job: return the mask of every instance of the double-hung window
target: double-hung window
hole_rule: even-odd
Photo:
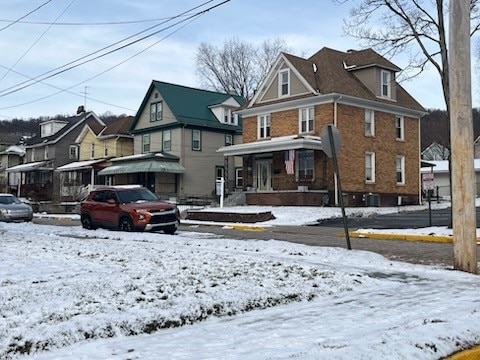
[[[104,157],[107,157],[108,155],[108,141],[106,140],[105,139],[103,143],[104,151]]]
[[[279,80],[278,78],[279,84],[279,96],[286,96],[290,94],[290,74],[289,69],[287,69],[279,72]]]
[[[69,159],[78,159],[78,146],[74,145],[70,145],[69,150]]]
[[[91,143],[90,146],[90,159],[94,159],[95,157],[95,143]]]
[[[192,150],[196,151],[200,151],[201,149],[201,131],[199,130],[192,130]]]
[[[143,134],[142,137],[142,148],[141,146],[142,153],[149,153],[150,151],[150,134]]]
[[[401,155],[397,155],[399,156],[396,156],[396,181],[397,185],[404,185],[405,183],[405,156]]]
[[[157,121],[162,120],[163,116],[163,102],[161,101],[159,102],[151,103],[150,106],[150,121],[153,122]]]
[[[365,136],[374,136],[375,134],[374,114],[374,111],[370,109],[365,109]]]
[[[269,114],[267,115],[260,115],[258,118],[258,137],[259,139],[268,138],[270,137],[270,116]]]
[[[365,181],[368,183],[374,183],[375,181],[375,153],[371,152],[366,152],[365,155]]]
[[[314,131],[314,110],[313,106],[308,108],[304,108],[300,109],[300,133],[305,133]]]
[[[171,130],[166,130],[164,131],[163,132],[163,140],[162,147],[163,151],[171,151]]]
[[[241,168],[235,168],[235,183],[237,188],[242,188],[243,186],[243,168],[239,167]]]
[[[225,134],[225,146],[229,146],[233,145],[233,135],[231,134]]]
[[[313,180],[314,174],[314,150],[300,150],[296,152],[296,162],[298,165],[297,172],[299,180],[309,180],[309,181]]]
[[[396,139],[399,140],[404,140],[404,120],[403,116],[396,116],[395,119],[396,135]]]
[[[44,148],[44,158],[45,160],[49,158],[49,147],[47,144]]]
[[[382,70],[381,73],[381,96],[384,97],[391,98],[391,73],[390,71]]]

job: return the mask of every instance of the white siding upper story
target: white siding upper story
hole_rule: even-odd
[[[139,130],[159,125],[163,125],[176,122],[177,121],[173,113],[168,106],[168,105],[164,100],[159,92],[155,89],[154,89],[147,102],[145,107],[140,115],[139,120],[135,127],[135,130]],[[162,110],[161,119],[151,121],[151,115],[150,113],[152,104],[158,104],[161,103]]]
[[[41,132],[41,137],[47,137],[53,135],[63,128],[65,126],[69,123],[68,122],[57,120],[51,120],[40,124]]]

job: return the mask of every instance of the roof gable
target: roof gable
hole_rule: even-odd
[[[395,81],[396,99],[385,99],[378,96],[363,82],[355,75],[356,70],[371,68],[385,69],[394,72],[400,71],[398,67],[371,49],[344,52],[327,48],[323,48],[307,59],[284,53],[280,54],[267,76],[259,88],[260,92],[253,98],[248,107],[262,106],[268,103],[260,101],[264,88],[268,86],[280,71],[279,65],[283,62],[289,66],[308,86],[310,93],[300,94],[283,98],[274,99],[270,103],[283,102],[303,97],[311,97],[325,95],[344,95],[355,98],[408,108],[416,111],[425,112],[423,107]]]
[[[235,102],[239,105],[244,104],[246,100],[242,96],[228,94],[193,88],[154,80],[151,84],[133,121],[130,127],[130,131],[134,131],[142,113],[147,110],[147,106],[154,88],[159,92],[173,114],[178,123],[210,127],[216,127],[222,125],[212,112],[211,107],[217,105],[225,103],[227,106],[231,106]]]

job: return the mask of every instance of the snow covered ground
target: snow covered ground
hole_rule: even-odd
[[[0,223],[0,359],[345,359],[436,359],[480,342],[480,277],[439,267],[423,266],[390,261],[377,254],[333,248],[318,248],[276,241],[240,241],[184,230],[173,236],[156,233],[125,233],[105,230],[85,231],[78,226],[68,227]],[[319,209],[295,208],[295,217],[290,207],[273,211],[276,217],[269,225],[292,224],[292,218],[300,218],[306,223],[319,218]]]

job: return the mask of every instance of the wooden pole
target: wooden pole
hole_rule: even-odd
[[[452,189],[452,215],[454,254],[454,268],[460,270],[477,274],[476,238],[475,177],[474,171],[473,128],[471,90],[470,29],[470,0],[450,0],[449,31],[449,66],[450,100],[451,159]]]

